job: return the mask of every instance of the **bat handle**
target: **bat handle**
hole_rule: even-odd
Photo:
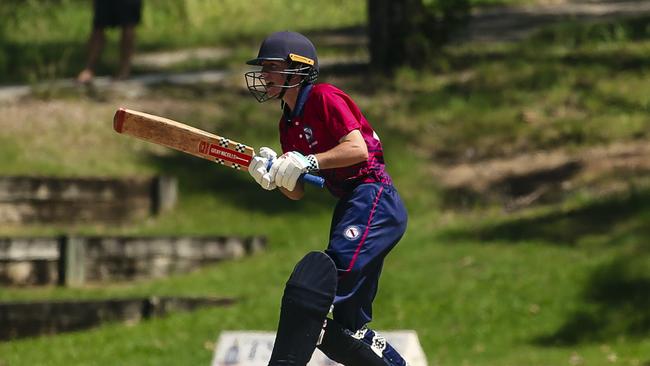
[[[299,179],[303,180],[304,182],[320,188],[323,188],[325,183],[325,179],[319,176],[311,174],[302,174]],[[269,161],[267,165],[267,170],[270,170],[271,167],[273,162],[274,161],[270,160]]]
[[[323,188],[325,183],[325,179],[319,176],[311,174],[303,174],[301,177],[302,180],[307,183],[315,186],[321,188]]]

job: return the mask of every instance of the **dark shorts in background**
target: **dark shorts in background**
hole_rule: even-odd
[[[112,27],[128,25],[135,25],[139,24],[141,18],[142,0],[94,0],[94,10],[93,27],[96,28]]]

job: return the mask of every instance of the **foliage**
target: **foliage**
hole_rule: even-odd
[[[452,33],[464,26],[468,18],[470,9],[470,0],[423,0],[425,7],[424,18],[421,26],[422,34],[429,40],[429,44],[425,46],[421,46],[426,58],[430,58],[436,55],[440,47],[448,41]],[[415,66],[424,66],[415,64]]]

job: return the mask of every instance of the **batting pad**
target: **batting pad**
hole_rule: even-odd
[[[282,300],[279,325],[269,366],[281,366],[290,365],[303,366],[308,363],[314,351],[326,317],[335,297],[337,282],[337,273],[335,265],[329,256],[322,252],[311,252],[298,262],[287,282]]]

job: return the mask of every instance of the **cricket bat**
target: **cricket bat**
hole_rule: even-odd
[[[116,132],[128,135],[150,142],[174,149],[239,170],[246,168],[250,165],[252,159],[256,151],[251,147],[176,121],[162,117],[128,109],[121,108],[116,111],[113,121],[113,127]],[[304,174],[301,178],[307,183],[320,187],[324,187],[324,178],[310,174]]]

